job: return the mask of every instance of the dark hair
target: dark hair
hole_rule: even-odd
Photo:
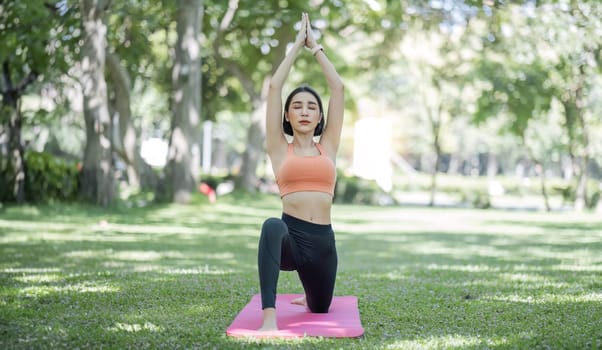
[[[324,123],[323,107],[321,99],[318,93],[312,88],[306,85],[303,85],[293,90],[288,96],[285,103],[284,108],[284,112],[287,112],[293,97],[297,94],[301,92],[308,92],[312,94],[317,100],[319,108],[320,116],[320,121],[316,127],[314,131],[314,136],[318,136],[322,134],[324,126],[325,121]],[[288,135],[293,136],[293,130],[291,124],[287,121],[285,116],[283,116],[283,122],[282,120],[283,128],[284,132]]]

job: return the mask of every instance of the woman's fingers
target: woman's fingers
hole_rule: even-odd
[[[304,14],[302,14],[301,25],[299,31],[297,35],[297,41],[301,42],[305,42],[306,41],[307,33],[306,26],[306,22]]]

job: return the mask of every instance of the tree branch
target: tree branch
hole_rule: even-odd
[[[235,12],[238,8],[238,0],[230,0],[228,5],[228,9],[225,14],[220,24],[220,33],[222,33],[228,28],[234,17]]]
[[[39,74],[37,72],[33,71],[32,71],[23,79],[19,85],[15,90],[20,94],[22,94],[27,87],[36,80]]]
[[[228,9],[221,20],[219,29],[216,37],[212,44],[215,54],[219,57],[219,49],[223,41],[224,36],[226,31],[233,19],[236,12],[238,8],[238,0],[229,0]]]
[[[245,91],[248,93],[252,101],[253,101],[261,97],[256,93],[252,79],[245,73],[237,62],[228,59],[222,58],[224,60],[226,68],[229,72],[238,78]]]
[[[44,2],[44,7],[45,7],[54,13],[58,13],[58,9],[57,4],[49,3],[51,2]]]
[[[2,65],[3,71],[3,76],[4,84],[6,87],[5,91],[7,92],[13,90],[11,77],[10,75],[9,64],[8,60],[5,60]]]

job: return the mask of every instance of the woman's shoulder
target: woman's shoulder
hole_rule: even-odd
[[[283,162],[286,157],[286,155],[290,152],[292,148],[292,144],[287,142],[275,147],[268,151],[268,155],[272,164],[273,168],[275,169],[279,168],[281,163]]]
[[[320,142],[316,143],[316,145],[320,151],[320,153],[329,157],[334,160],[336,159],[336,153],[337,153],[336,149],[332,149],[332,147],[327,143],[323,143],[321,139]]]

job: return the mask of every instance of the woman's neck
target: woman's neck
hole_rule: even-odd
[[[308,137],[306,136],[295,136],[293,140],[293,144],[298,148],[303,149],[309,149],[314,147],[315,143],[312,135]]]

